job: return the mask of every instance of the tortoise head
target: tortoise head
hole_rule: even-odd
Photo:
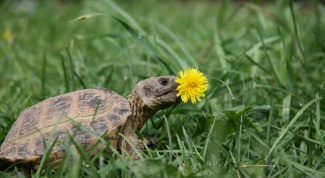
[[[135,122],[141,121],[140,126],[148,119],[158,111],[158,110],[165,109],[174,104],[178,103],[179,99],[176,95],[178,91],[176,89],[179,85],[175,82],[176,76],[162,76],[160,77],[153,77],[140,81],[134,88],[129,99],[130,101],[133,115],[133,119],[137,119]]]

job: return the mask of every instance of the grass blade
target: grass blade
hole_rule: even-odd
[[[279,136],[274,143],[268,153],[265,159],[266,162],[269,162],[270,157],[274,150],[278,147],[281,140],[288,132],[289,130],[293,125],[300,117],[308,107],[309,107],[313,104],[317,102],[321,99],[321,97],[317,97],[309,102],[298,111],[297,113],[287,126],[281,131]]]
[[[63,77],[65,86],[65,91],[66,93],[70,91],[69,80],[68,78],[66,65],[64,60],[64,56],[62,52],[61,54],[61,64],[63,73]]]
[[[68,47],[66,47],[66,49],[68,56],[68,60],[70,68],[70,74],[72,87],[72,91],[75,91],[76,90],[76,86],[74,71],[74,65],[72,59],[71,53],[70,52],[70,48]]]
[[[164,66],[169,72],[170,74],[174,74],[174,73],[167,63],[156,54],[154,49],[152,48],[150,44],[145,41],[134,29],[125,22],[122,20],[116,17],[112,16],[112,18],[119,22],[130,34],[134,39],[135,39],[142,45],[150,52],[154,55],[154,58],[161,62]]]

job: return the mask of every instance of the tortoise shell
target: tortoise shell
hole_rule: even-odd
[[[97,88],[99,89],[88,89],[72,92],[47,99],[31,107],[25,109],[13,125],[6,138],[0,148],[0,159],[12,162],[21,161],[27,163],[38,163],[43,156],[45,147],[44,143],[55,140],[57,137],[57,142],[64,142],[68,137],[67,131],[73,136],[76,141],[84,145],[86,153],[98,142],[98,136],[102,136],[105,132],[111,144],[115,149],[118,145],[119,134],[131,114],[129,101],[111,90]],[[62,145],[56,144],[50,154],[50,158],[51,162],[61,160],[64,155],[64,149]],[[97,148],[103,148],[106,144],[101,142]]]

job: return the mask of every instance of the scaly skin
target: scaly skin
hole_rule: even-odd
[[[138,159],[138,157],[133,150],[131,143],[136,149],[143,150],[144,148],[142,142],[137,136],[136,131],[139,131],[147,120],[153,116],[157,111],[168,108],[170,106],[178,103],[179,99],[176,95],[177,91],[176,89],[178,85],[175,81],[176,77],[174,76],[164,76],[160,77],[153,77],[139,82],[135,87],[131,94],[129,100],[131,104],[131,109],[132,117],[128,120],[124,129],[122,133],[127,140],[122,138],[121,149],[126,150],[129,154],[133,156],[133,159]],[[124,151],[123,155],[127,154]],[[148,142],[148,139],[145,140]]]

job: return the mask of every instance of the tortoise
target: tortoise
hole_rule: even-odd
[[[176,76],[163,76],[159,77],[153,77],[143,80],[136,84],[128,100],[113,91],[102,88],[85,89],[72,92],[49,98],[39,103],[24,110],[15,122],[11,128],[0,148],[0,162],[21,162],[31,166],[37,168],[44,154],[45,144],[49,142],[49,146],[56,139],[56,143],[63,142],[71,135],[77,143],[81,143],[87,153],[96,145],[97,151],[106,147],[107,143],[100,141],[100,138],[106,138],[110,145],[117,150],[124,150],[135,159],[139,158],[132,147],[143,150],[144,146],[142,140],[138,137],[137,133],[148,119],[152,117],[157,111],[164,109],[178,103],[179,99],[176,95],[178,83],[175,83]],[[49,157],[51,165],[62,161],[66,149],[61,144],[55,144],[50,153]],[[146,145],[155,141],[151,139],[145,139]]]

